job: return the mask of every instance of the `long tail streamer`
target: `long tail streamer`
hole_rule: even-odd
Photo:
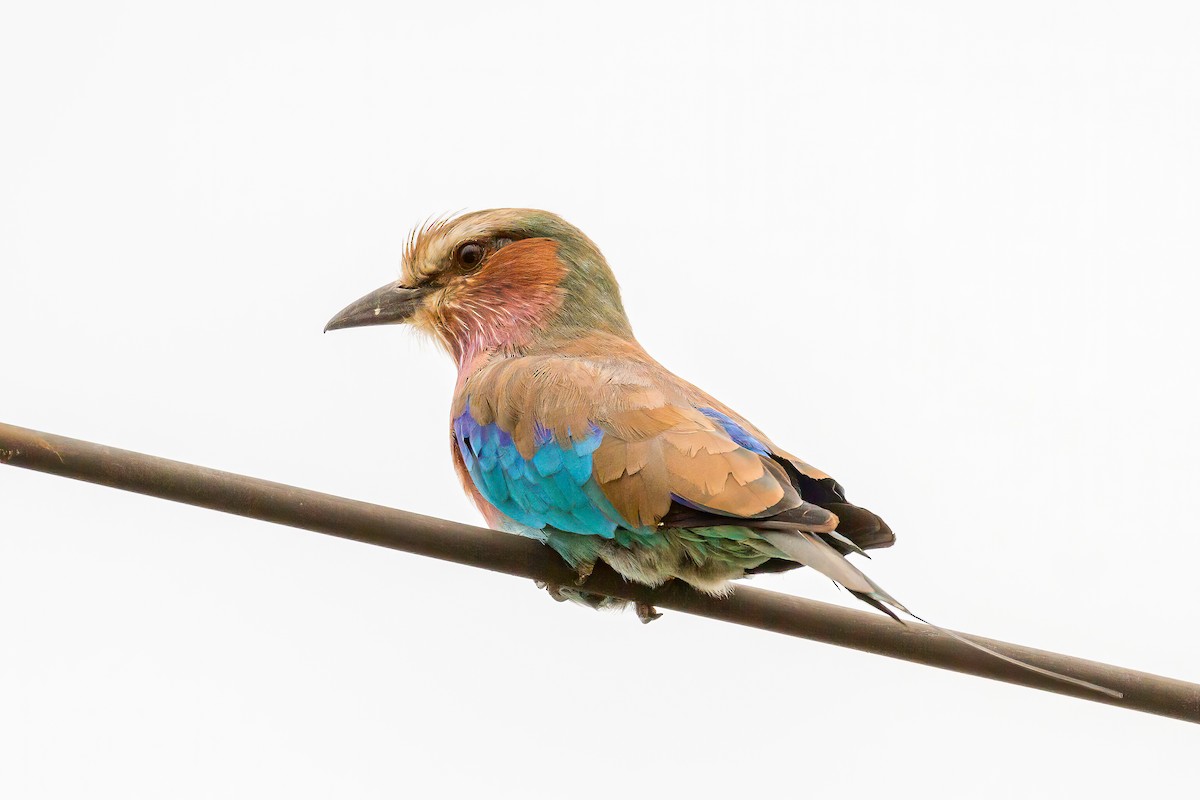
[[[1111,689],[1034,665],[999,652],[955,632],[931,623],[909,610],[864,573],[848,561],[835,549],[815,534],[803,531],[767,531],[762,534],[765,539],[789,557],[818,571],[846,589],[860,599],[901,622],[889,606],[949,637],[998,659],[1048,677],[1095,691],[1116,699],[1122,698],[1124,694]]]

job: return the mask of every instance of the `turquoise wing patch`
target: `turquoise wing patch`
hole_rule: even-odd
[[[592,477],[592,455],[603,439],[603,432],[593,424],[585,437],[560,445],[547,430],[539,428],[535,440],[535,451],[531,460],[523,458],[509,434],[493,423],[481,425],[472,417],[469,406],[452,424],[459,451],[474,485],[488,502],[516,522],[535,529],[552,528],[577,534],[614,538],[617,528],[630,528],[605,497]]]

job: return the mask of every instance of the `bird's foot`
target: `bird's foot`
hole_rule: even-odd
[[[563,588],[561,585],[545,582],[547,581],[536,580],[535,585],[540,589],[544,589],[556,602],[566,602],[569,598],[563,594]]]
[[[576,568],[577,576],[575,583],[576,586],[580,586],[584,585],[592,573],[595,565],[593,561],[592,563],[582,563]]]
[[[640,602],[635,603],[635,611],[639,620],[645,625],[656,620],[664,616],[654,606],[648,603]]]
[[[624,605],[625,601],[612,598],[600,594],[592,593],[572,586],[568,586],[537,580],[534,584],[545,591],[555,600],[559,602],[570,600],[594,609],[620,607]]]

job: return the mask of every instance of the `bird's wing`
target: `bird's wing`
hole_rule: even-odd
[[[765,444],[727,415],[712,408],[697,408],[688,398],[687,387],[668,373],[657,374],[652,365],[626,359],[552,356],[529,356],[498,360],[478,371],[463,386],[453,415],[456,440],[470,478],[487,501],[522,524],[610,536],[614,528],[653,529],[671,515],[693,515],[700,525],[718,524],[711,519],[773,522],[812,531],[832,531],[839,521],[834,513],[807,502],[798,492],[788,464],[774,456]]]

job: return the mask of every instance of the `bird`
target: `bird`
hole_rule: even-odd
[[[741,414],[659,364],[636,340],[615,277],[600,249],[579,229],[554,213],[536,209],[500,208],[434,218],[412,230],[404,250],[400,277],[350,304],[329,321],[324,330],[404,323],[426,334],[453,358],[458,369],[449,419],[451,457],[460,482],[491,528],[534,538],[552,548],[579,575],[575,587],[545,586],[556,599],[572,599],[598,607],[621,603],[586,592],[586,580],[597,563],[603,562],[629,581],[653,587],[677,580],[713,597],[727,595],[736,579],[806,566],[822,574],[864,602],[898,620],[897,612],[920,619],[849,560],[848,556],[894,545],[895,534],[879,515],[850,501],[840,482],[782,448]],[[1103,691],[1108,690],[1017,661],[949,631],[943,631],[972,646],[1034,670]],[[634,609],[643,623],[662,616],[653,606],[639,602]]]

